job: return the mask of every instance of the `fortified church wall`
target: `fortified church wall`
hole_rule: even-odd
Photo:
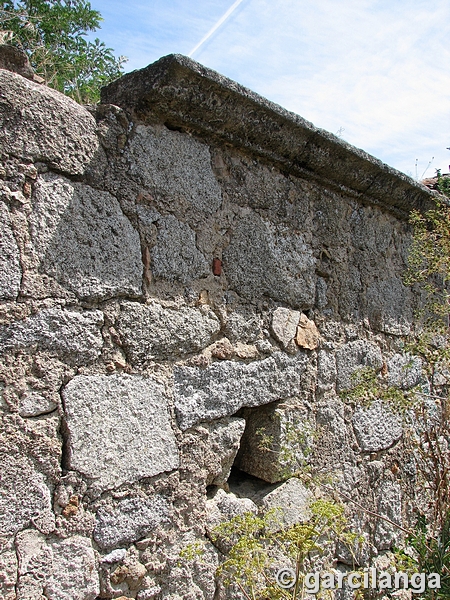
[[[396,523],[409,522],[414,496],[414,458],[403,451],[401,419],[377,401],[369,408],[343,402],[338,393],[352,386],[352,372],[363,366],[373,367],[390,381],[408,388],[420,382],[421,365],[403,353],[403,340],[410,330],[417,297],[401,283],[411,234],[407,220],[410,209],[430,207],[433,193],[369,155],[185,57],[175,55],[126,76],[103,90],[102,104],[90,111],[48,88],[9,71],[0,69],[0,387],[0,596],[6,600],[86,600],[118,598],[188,600],[238,598],[236,593],[216,586],[215,569],[224,556],[208,537],[213,525],[249,510],[281,505],[293,523],[303,517],[314,486],[291,476],[300,468],[312,474],[329,474],[332,487]],[[366,536],[360,564],[392,547],[400,532],[388,522],[374,519],[348,505],[354,529]],[[204,556],[196,562],[180,559],[180,549],[195,541],[204,543]],[[336,548],[339,569],[351,568],[350,557]],[[271,440],[274,453],[263,450],[262,433]]]

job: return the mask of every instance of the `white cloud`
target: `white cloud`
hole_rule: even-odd
[[[448,72],[450,68],[450,3],[446,0],[436,0],[431,7],[429,0],[339,0],[244,0],[230,17],[199,50],[196,60],[216,70],[334,133],[344,127],[343,138],[402,170],[414,172],[415,159],[425,166],[434,154],[434,166],[446,170],[450,160],[450,154],[445,148],[450,145],[450,89]],[[149,4],[129,1],[125,17],[123,3],[103,1],[106,11],[99,7],[105,18],[117,22],[114,40],[107,43],[130,57],[129,69],[143,67],[163,55],[173,52],[187,53],[211,28],[230,6],[232,0],[199,0],[195,5],[181,0],[168,1],[156,0]]]

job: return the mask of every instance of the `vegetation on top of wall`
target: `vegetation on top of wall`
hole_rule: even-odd
[[[417,518],[406,540],[406,547],[396,551],[397,568],[412,573],[440,573],[441,585],[439,590],[427,589],[419,598],[426,600],[436,600],[450,597],[450,286],[450,207],[446,196],[450,190],[447,179],[442,178],[438,171],[438,188],[444,195],[437,199],[434,208],[424,213],[415,210],[411,212],[410,220],[413,230],[413,236],[408,258],[408,266],[404,279],[406,285],[413,286],[422,294],[422,309],[417,313],[415,331],[405,345],[405,351],[421,359],[423,376],[421,383],[414,388],[407,390],[389,385],[388,381],[368,368],[355,373],[354,387],[343,395],[347,400],[364,404],[379,399],[396,411],[402,412],[405,420],[405,442],[415,457],[416,471],[416,487],[420,491],[419,504],[416,508]]]
[[[71,97],[78,102],[84,104],[98,102],[100,95],[100,88],[121,76],[126,58],[122,56],[115,57],[112,50],[97,38],[93,42],[86,39],[87,33],[99,29],[102,18],[99,12],[91,8],[91,4],[85,0],[5,0],[0,9],[0,27],[8,43],[18,46],[25,51],[36,74],[42,77],[49,86]]]
[[[413,228],[413,241],[409,255],[409,266],[405,279],[406,284],[418,286],[424,293],[426,300],[418,318],[419,330],[415,338],[409,345],[408,350],[421,357],[427,384],[418,394],[415,410],[419,427],[415,442],[417,470],[427,497],[427,503],[419,513],[413,535],[407,539],[413,549],[414,567],[423,572],[437,571],[441,576],[441,590],[428,590],[423,597],[427,599],[450,598],[450,328],[450,208],[447,197],[450,190],[447,179],[443,179],[438,171],[438,187],[443,195],[436,203],[436,207],[423,214],[413,210],[410,218]]]

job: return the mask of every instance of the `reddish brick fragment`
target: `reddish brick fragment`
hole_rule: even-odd
[[[213,268],[213,274],[216,276],[220,276],[222,271],[222,262],[220,259],[216,258],[214,258],[213,261],[213,265],[212,270]]]

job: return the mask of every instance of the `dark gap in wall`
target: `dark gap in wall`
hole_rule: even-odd
[[[279,485],[280,483],[272,484],[247,473],[234,466],[233,465],[228,482],[229,491],[241,498],[249,498],[255,501],[259,500],[269,493]]]
[[[259,407],[241,409],[236,415],[246,420],[246,427],[241,439],[239,450],[234,461],[234,467],[260,480],[270,484],[280,480],[277,476],[278,467],[279,441],[279,429],[277,425],[276,410],[281,401],[275,401]]]
[[[168,122],[166,122],[165,121],[164,126],[171,131],[185,132],[184,131],[184,129],[182,127],[174,125]]]

